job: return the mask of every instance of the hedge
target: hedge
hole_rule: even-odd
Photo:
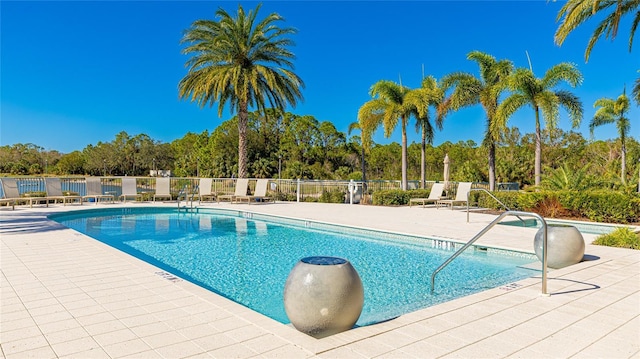
[[[544,217],[554,218],[563,217],[572,217],[585,218],[591,221],[610,223],[631,223],[640,222],[640,196],[636,193],[627,193],[603,190],[581,191],[565,190],[561,191],[511,192],[491,192],[510,209],[537,213]],[[373,205],[394,206],[408,205],[410,198],[421,198],[428,197],[430,191],[423,189],[405,191],[399,190],[380,190],[373,193]],[[504,210],[504,208],[486,193],[479,191],[471,191],[470,196],[471,204],[476,204],[480,207],[498,210]]]
[[[565,190],[563,191],[514,192],[493,192],[492,194],[502,201],[506,206],[513,210],[520,210],[534,212],[546,217],[579,217],[586,218],[591,221],[611,223],[631,223],[640,221],[640,196],[636,193],[626,193],[614,191],[595,190],[591,191],[579,191]],[[485,193],[472,191],[472,195],[476,194],[477,206],[499,210],[505,209]]]

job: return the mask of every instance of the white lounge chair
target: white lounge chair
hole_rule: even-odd
[[[15,209],[15,205],[21,203],[19,202],[29,203],[30,207],[32,207],[33,203],[39,203],[43,201],[48,205],[48,201],[46,197],[21,197],[19,192],[18,185],[18,180],[15,178],[2,178],[0,181],[2,184],[4,196],[1,203],[11,204],[13,209]]]
[[[423,208],[424,208],[427,203],[435,203],[442,199],[442,195],[444,188],[444,183],[434,183],[431,188],[430,195],[426,198],[414,198],[410,199],[409,204],[410,208],[413,203],[421,203]]]
[[[63,205],[70,203],[76,202],[82,205],[82,196],[76,195],[64,195],[61,188],[61,182],[59,178],[45,178],[46,200],[48,206],[49,199],[55,202],[58,200],[62,200]]]
[[[137,192],[136,178],[123,177],[122,180],[122,193],[120,196],[120,200],[126,201],[126,199],[132,197],[137,200],[138,199],[142,199],[142,195]]]
[[[437,201],[436,204],[439,208],[440,205],[451,206],[452,211],[454,206],[457,203],[468,204],[468,195],[471,189],[472,182],[460,182],[457,187],[456,196],[454,199],[446,199]]]
[[[214,201],[216,197],[216,194],[212,192],[212,188],[213,180],[212,178],[200,178],[198,187],[199,191],[198,200],[199,198],[199,203],[208,199],[211,201]]]
[[[20,201],[25,201],[29,199],[24,199],[20,198],[19,192],[17,184],[17,179],[13,178],[0,178],[0,182],[2,186],[3,192],[3,196],[1,200],[0,198],[0,203],[6,203],[7,207],[12,205],[12,209],[15,209],[15,205]]]
[[[262,202],[267,201],[271,201],[272,199],[266,196],[266,194],[268,183],[268,179],[258,179],[256,183],[254,194],[252,195],[236,196],[235,201],[239,203],[246,200],[249,205],[253,202],[258,201]]]
[[[235,191],[233,195],[221,195],[217,196],[217,201],[219,202],[222,200],[228,200],[233,203],[236,197],[241,196],[245,196],[247,195],[248,185],[248,179],[242,178],[238,178],[236,181]]]
[[[170,178],[166,177],[160,177],[156,179],[156,187],[155,192],[153,197],[153,201],[155,202],[157,198],[169,198],[169,200],[172,200],[172,196],[170,192]]]
[[[109,201],[113,203],[115,199],[114,195],[110,194],[104,194],[102,190],[102,185],[100,177],[85,177],[86,191],[86,195],[82,196],[83,200],[87,201],[90,199],[94,199],[96,205],[101,201],[105,201],[105,200]]]

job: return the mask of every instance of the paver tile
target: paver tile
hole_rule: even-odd
[[[145,342],[140,339],[135,339],[125,342],[121,342],[107,346],[103,348],[106,353],[111,357],[115,358],[122,357],[148,351],[153,348],[148,346]]]
[[[162,357],[167,358],[187,358],[196,355],[205,353],[204,349],[193,343],[194,342],[185,341],[158,348],[156,350]]]
[[[51,345],[58,356],[66,356],[86,351],[100,349],[100,345],[91,337],[85,337],[81,338],[68,341],[64,341],[56,344]]]
[[[28,351],[23,351],[18,353],[8,354],[5,353],[7,359],[24,359],[28,358],[39,359],[43,359],[58,358],[52,348],[48,346],[44,346],[39,348],[27,350]]]
[[[250,358],[256,356],[257,353],[242,344],[238,343],[210,351],[209,354],[214,357],[227,358]]]
[[[32,336],[27,338],[18,339],[10,342],[5,342],[1,343],[2,351],[6,355],[10,355],[22,352],[30,351],[36,349],[48,346],[48,342],[47,342],[45,337],[41,335],[36,336]]]

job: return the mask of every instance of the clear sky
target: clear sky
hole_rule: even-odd
[[[186,73],[180,38],[195,19],[212,19],[219,6],[234,14],[237,9],[238,1],[67,1],[4,1],[0,3],[1,60],[0,144],[30,143],[66,153],[97,143],[112,141],[118,132],[125,131],[132,135],[143,133],[163,142],[171,142],[189,132],[211,131],[233,115],[226,110],[219,119],[216,108],[203,108],[177,97],[177,84]],[[584,62],[584,49],[596,23],[592,21],[572,33],[561,47],[554,44],[553,36],[557,27],[556,16],[563,2],[534,1],[346,1],[265,1],[260,11],[261,18],[274,11],[285,17],[285,25],[299,30],[294,36],[295,70],[305,83],[304,101],[289,111],[334,123],[338,130],[346,133],[349,123],[356,121],[358,108],[371,98],[368,92],[372,84],[380,80],[392,80],[414,88],[420,86],[423,71],[438,78],[455,71],[479,72],[476,63],[465,59],[469,51],[480,50],[501,59],[511,59],[517,67],[528,67],[526,50],[530,56],[535,74],[540,78],[551,65],[563,62],[575,62],[584,76],[584,83],[574,91],[583,101],[585,117],[579,130],[589,139],[588,124],[594,113],[593,102],[600,97],[616,98],[626,85],[628,94],[638,74],[637,55],[626,50],[631,19],[625,17],[616,41],[601,40],[596,46],[588,63]],[[478,106],[454,113],[445,120],[444,131],[436,131],[434,144],[472,140],[480,144],[486,128],[482,109]],[[526,108],[516,113],[508,124],[519,127],[522,134],[533,132],[533,110]],[[596,128],[595,139],[617,138],[614,124]],[[631,135],[639,139],[639,108],[633,103]],[[374,139],[377,143],[400,142],[399,130],[386,140],[380,130]],[[567,113],[562,111],[559,126],[566,130],[571,129]],[[420,142],[411,122],[408,141]],[[239,2],[247,9],[254,8],[257,2]]]

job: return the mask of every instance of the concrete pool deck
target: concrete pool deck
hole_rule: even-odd
[[[310,358],[434,358],[438,357],[601,358],[640,358],[640,251],[586,245],[585,262],[549,272],[548,290],[551,296],[542,296],[539,276],[417,311],[380,324],[358,328],[323,339],[315,339],[202,288],[47,219],[48,214],[72,210],[135,207],[155,204],[74,205],[0,210],[0,289],[0,357],[11,358]],[[255,205],[220,203],[203,207],[232,209],[448,239],[466,242],[497,216],[472,213],[468,224],[465,211],[415,207],[391,207],[279,202],[275,204]],[[533,239],[536,229],[497,225],[476,243],[533,253]],[[589,244],[596,236],[585,235]],[[159,206],[175,207],[175,203]]]

